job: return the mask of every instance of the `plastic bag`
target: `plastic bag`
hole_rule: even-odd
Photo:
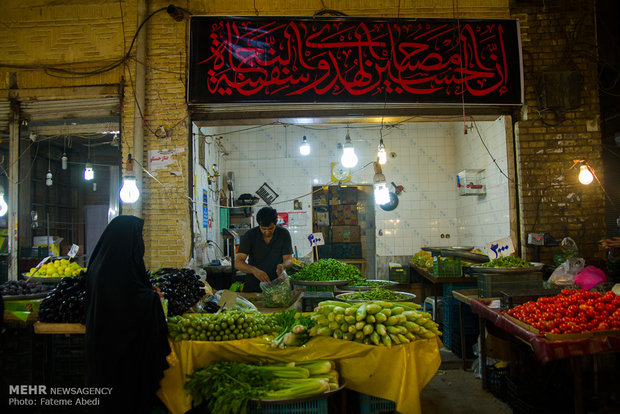
[[[606,281],[606,276],[604,272],[600,269],[592,265],[586,267],[577,275],[575,279],[575,283],[585,290],[589,290],[602,283]]]
[[[265,307],[288,307],[292,301],[292,296],[290,279],[284,271],[281,276],[269,282],[261,282],[260,287],[263,293],[263,298]]]
[[[258,311],[255,305],[245,298],[241,296],[237,296],[234,305],[229,309],[241,310],[239,311],[247,312]],[[219,305],[219,301],[224,290],[219,290],[213,295]],[[225,308],[222,310],[227,310],[230,308]]]
[[[585,260],[582,258],[571,258],[562,263],[561,265],[556,268],[549,279],[549,282],[556,285],[568,285],[575,284],[575,280],[577,275],[582,271],[585,265]]]
[[[569,259],[574,259],[578,258],[578,249],[576,243],[573,239],[569,237],[565,237],[561,242],[559,248],[555,250],[553,259],[556,266],[560,266]]]

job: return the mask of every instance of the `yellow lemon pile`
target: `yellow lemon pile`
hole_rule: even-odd
[[[39,270],[36,274],[36,277],[64,277],[75,276],[79,275],[82,270],[86,270],[86,268],[82,268],[79,264],[75,262],[71,262],[66,259],[55,260],[55,261],[43,264]],[[36,268],[31,268],[27,275],[28,276],[32,275],[36,270]]]

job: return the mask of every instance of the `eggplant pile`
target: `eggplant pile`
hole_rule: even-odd
[[[39,320],[42,322],[65,323],[85,323],[85,308],[86,284],[83,273],[77,276],[65,277],[58,283],[56,287],[41,303],[39,313]]]
[[[163,268],[151,273],[151,283],[159,288],[164,295],[164,298],[168,300],[168,316],[183,315],[205,295],[204,284],[192,269]]]
[[[12,280],[4,283],[0,286],[0,291],[3,296],[12,296],[31,295],[43,293],[49,290],[53,289],[53,285],[43,285],[37,282],[28,282],[25,280],[18,280],[16,281]]]

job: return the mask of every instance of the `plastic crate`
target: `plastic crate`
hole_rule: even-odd
[[[507,401],[513,411],[513,414],[545,414],[549,412],[539,401],[537,397],[529,393],[525,394],[518,389],[519,388],[515,383],[511,377],[507,376],[505,377],[506,389],[506,393]]]
[[[327,398],[323,398],[314,400],[288,404],[284,403],[282,404],[278,404],[250,402],[248,411],[252,414],[328,414],[328,403]]]
[[[443,302],[443,318],[442,320],[444,327],[449,327],[450,330],[454,332],[460,333],[460,308],[459,303],[456,299],[448,297],[444,297]],[[478,316],[473,313],[470,306],[463,306],[463,317],[464,329],[466,334],[477,334],[479,330]]]
[[[487,388],[493,395],[502,400],[505,401],[507,400],[507,379],[509,372],[509,367],[486,366],[487,374]]]
[[[47,245],[42,247],[38,246],[39,247],[23,247],[20,249],[21,257],[24,258],[40,258],[40,259],[44,258],[48,256],[48,249]]]
[[[50,381],[53,386],[85,386],[86,363],[85,354],[85,335],[52,335],[51,347]]]
[[[456,290],[477,289],[478,286],[476,280],[471,282],[459,283],[442,283],[443,289],[443,298],[453,298],[452,291]]]
[[[440,256],[433,256],[433,272],[435,277],[440,278],[458,278],[462,276],[461,262],[460,258],[444,258]]]
[[[409,273],[409,266],[405,266],[401,267],[390,267],[389,272],[389,280],[397,282],[401,284],[406,284],[410,283],[409,281],[410,277]]]
[[[396,405],[393,401],[376,397],[361,393],[358,393],[359,410],[359,414],[386,414],[397,413],[396,409]]]
[[[302,312],[313,312],[314,308],[321,302],[327,300],[334,300],[334,292],[308,291],[302,292]]]
[[[361,243],[357,242],[353,243],[332,243],[331,248],[331,254],[332,258],[337,259],[349,259],[362,258],[362,250]]]
[[[455,355],[460,358],[462,357],[461,342],[462,344],[461,335],[462,333],[444,329],[443,336],[450,338],[450,348]],[[478,333],[465,333],[465,350],[467,359],[474,359],[475,356],[473,348],[476,343],[477,345],[478,337]],[[444,340],[444,344],[446,343]]]
[[[441,330],[442,333],[441,340],[445,348],[452,350],[453,341],[452,338],[453,331],[451,330],[449,326],[443,325],[442,329]]]
[[[478,296],[484,298],[495,297],[499,297],[502,291],[509,289],[542,289],[542,272],[529,272],[527,273],[508,273],[504,274],[482,273],[478,274],[477,276]]]
[[[325,243],[327,244],[317,246],[318,255],[318,259],[332,258],[332,245],[328,243]]]
[[[560,293],[562,289],[539,289],[535,290],[529,289],[524,290],[520,289],[505,289],[499,292],[500,300],[501,310],[506,311],[518,305],[531,301],[535,301],[540,297],[547,297],[554,296]]]

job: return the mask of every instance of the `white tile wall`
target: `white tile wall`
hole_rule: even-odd
[[[509,235],[509,225],[507,179],[501,175],[483,146],[475,130],[463,136],[463,122],[449,123],[411,123],[383,129],[383,136],[388,154],[394,153],[395,157],[388,156],[388,163],[382,167],[387,181],[405,187],[399,198],[399,206],[389,213],[376,207],[376,256],[405,256],[413,254],[426,245],[440,246],[471,245],[482,247],[489,241]],[[242,126],[202,128],[204,135],[222,135],[222,147],[229,155],[222,155],[214,143],[207,144],[208,164],[216,163],[223,175],[232,170],[235,175],[235,194],[254,193],[266,181],[279,195],[272,206],[280,212],[293,212],[293,199],[302,199],[307,225],[289,228],[300,255],[309,254],[310,248],[306,238],[312,229],[311,198],[311,185],[331,183],[331,163],[339,161],[341,152],[336,145],[344,143],[348,125],[268,126],[251,129]],[[372,163],[376,158],[376,151],[380,135],[380,124],[355,124],[348,129],[359,161],[352,174],[352,183],[371,185],[374,173]],[[493,122],[477,122],[478,129],[497,162],[506,171],[506,148],[503,117]],[[486,173],[487,197],[458,197],[456,187],[456,175],[459,170],[484,167]],[[199,197],[205,187],[206,175],[199,167],[195,169]],[[306,157],[300,155],[298,149],[305,134],[312,148],[311,154]],[[221,241],[217,233],[219,216],[217,213],[212,228],[206,233],[210,239]],[[213,194],[211,207],[217,211],[217,199]],[[198,197],[199,219],[202,211],[201,198]],[[441,234],[449,234],[451,238],[441,238]]]
[[[501,173],[507,174],[507,157],[505,127],[505,119],[501,117],[493,122],[478,122],[476,127],[465,136],[461,126],[457,126],[454,131],[457,154],[456,158],[457,172],[466,169],[485,169],[484,173],[486,188],[486,196],[462,196],[457,198],[459,242],[463,245],[472,245],[483,249],[487,243],[510,235],[510,225],[508,188],[509,180]],[[483,141],[488,148],[489,152],[484,148]],[[497,167],[493,161],[493,157],[497,163]]]

